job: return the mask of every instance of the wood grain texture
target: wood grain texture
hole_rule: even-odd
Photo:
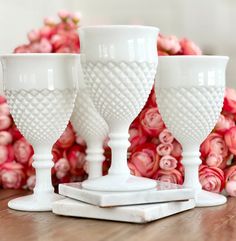
[[[22,212],[11,210],[7,208],[7,202],[11,199],[28,193],[24,191],[0,190],[0,241],[50,241],[54,240],[61,241],[77,240],[82,241],[135,241],[193,241],[211,241],[215,240],[220,241],[236,241],[236,198],[229,198],[227,204],[222,206],[209,208],[197,208],[166,218],[147,224],[134,224],[76,218],[57,216],[49,212],[36,213],[28,212]]]

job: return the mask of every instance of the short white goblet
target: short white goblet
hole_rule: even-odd
[[[52,202],[60,197],[56,193],[55,195],[51,180],[51,169],[53,165],[51,150],[53,144],[58,139],[65,129],[70,118],[73,108],[77,90],[77,56],[70,54],[13,54],[0,56],[3,67],[3,72],[4,90],[11,113],[17,126],[26,139],[31,143],[34,149],[34,159],[33,166],[36,171],[36,184],[32,195],[26,196],[11,200],[7,205],[13,209],[27,211],[50,211],[52,207]]]
[[[182,145],[183,149],[183,158],[182,162],[185,168],[185,177],[184,186],[194,188],[196,192],[196,206],[212,206],[224,204],[227,199],[222,195],[208,192],[203,190],[199,181],[198,170],[201,163],[199,148],[201,144],[214,127],[220,114],[222,108],[224,95],[225,83],[225,73],[228,57],[220,56],[164,56],[159,58],[159,63],[155,85],[158,107],[165,123],[168,128],[176,138]]]
[[[85,76],[85,80],[95,107],[108,124],[110,141],[108,143],[112,150],[112,161],[108,175],[92,180],[87,180],[82,183],[83,188],[100,191],[129,191],[150,189],[156,187],[156,181],[141,177],[136,177],[130,174],[130,171],[127,165],[127,149],[130,144],[128,140],[128,130],[131,123],[141,110],[145,103],[151,90],[154,80],[158,61],[156,44],[159,30],[153,27],[137,26],[120,26],[111,25],[109,26],[93,26],[80,28],[79,32],[81,43],[82,66]]]
[[[97,178],[102,176],[102,164],[105,159],[103,153],[104,152],[103,145],[104,141],[108,134],[108,126],[105,121],[97,111],[93,103],[89,94],[88,88],[84,82],[83,73],[80,64],[79,67],[79,72],[78,76],[80,80],[80,88],[78,89],[78,93],[76,98],[75,105],[71,118],[71,122],[76,132],[76,136],[81,136],[87,143],[86,155],[88,178],[89,179]]]

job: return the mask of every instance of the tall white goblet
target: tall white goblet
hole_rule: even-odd
[[[102,176],[102,164],[105,159],[103,154],[104,150],[103,147],[103,143],[108,134],[108,126],[105,121],[97,111],[92,101],[87,87],[85,83],[84,84],[83,72],[79,63],[79,70],[80,88],[78,89],[78,93],[76,98],[75,105],[71,118],[71,122],[76,132],[76,136],[81,136],[86,142],[87,146],[86,153],[87,168],[88,174],[88,179],[98,178]]]
[[[108,143],[112,150],[112,163],[108,175],[92,180],[87,180],[83,182],[82,186],[87,189],[101,191],[123,191],[144,190],[156,187],[156,182],[146,178],[132,176],[127,165],[127,149],[130,144],[128,140],[128,130],[131,123],[138,114],[144,105],[152,88],[156,71],[158,61],[156,44],[159,30],[153,27],[137,26],[120,26],[111,25],[109,26],[95,26],[80,28],[79,32],[81,43],[82,67],[85,74],[85,80],[95,107],[108,124],[110,141]]]
[[[220,56],[164,56],[159,58],[159,65],[155,85],[158,107],[165,123],[168,128],[182,145],[183,149],[183,158],[182,162],[185,168],[185,177],[184,186],[194,188],[196,192],[196,206],[212,206],[224,204],[227,199],[222,195],[208,192],[203,190],[199,181],[198,170],[201,163],[199,148],[201,144],[214,127],[220,114],[223,104],[225,84],[225,73],[228,57]]]
[[[53,144],[60,136],[66,128],[72,112],[76,95],[77,83],[77,56],[70,54],[13,54],[0,56],[3,67],[3,72],[4,90],[11,113],[17,126],[26,139],[31,143],[34,149],[34,159],[33,166],[36,171],[36,184],[33,194],[15,199],[11,200],[8,204],[9,208],[26,211],[47,211],[51,210],[52,202],[59,197],[54,191],[51,180],[51,167],[53,166],[51,150]]]

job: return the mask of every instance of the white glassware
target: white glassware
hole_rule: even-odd
[[[222,195],[208,192],[203,190],[199,181],[198,170],[201,163],[199,149],[200,145],[212,130],[216,123],[223,105],[225,82],[225,73],[228,57],[220,56],[164,56],[159,58],[159,63],[155,85],[158,107],[165,123],[168,128],[176,138],[182,145],[183,149],[183,158],[182,162],[185,168],[185,177],[184,186],[194,188],[196,192],[196,206],[212,206],[224,204],[227,199]]]
[[[88,88],[84,82],[83,73],[80,64],[79,67],[79,72],[78,76],[80,80],[80,88],[78,89],[78,93],[76,98],[75,105],[71,118],[71,122],[76,132],[76,136],[81,136],[86,142],[87,146],[86,155],[88,178],[89,179],[97,178],[102,176],[102,164],[105,159],[103,154],[104,150],[103,147],[103,143],[108,134],[108,126],[104,119],[100,115],[97,111],[89,95]]]
[[[80,28],[79,32],[81,43],[82,66],[85,76],[85,80],[95,107],[108,124],[110,141],[108,143],[112,150],[112,163],[108,175],[94,180],[87,180],[83,182],[83,187],[90,190],[105,191],[128,191],[150,189],[156,187],[156,182],[150,179],[130,175],[130,171],[127,165],[127,149],[130,144],[128,140],[128,130],[131,123],[138,114],[144,105],[147,99],[153,85],[158,61],[157,50],[157,38],[159,30],[153,27],[137,26],[127,26],[111,25],[109,26],[93,26]]]
[[[52,146],[64,131],[70,118],[73,108],[77,90],[77,74],[78,62],[77,55],[67,54],[13,54],[0,56],[3,67],[3,72],[4,90],[11,113],[17,126],[26,139],[31,143],[34,149],[34,159],[33,166],[36,171],[36,185],[32,195],[26,196],[11,200],[8,204],[9,208],[26,211],[48,211],[52,209],[52,201],[58,199],[59,195],[55,194],[51,179],[51,169],[53,166],[51,150]]]

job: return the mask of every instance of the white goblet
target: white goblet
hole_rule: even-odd
[[[185,177],[184,186],[194,188],[196,192],[196,206],[212,206],[224,204],[227,199],[222,195],[208,192],[203,190],[199,181],[198,170],[201,163],[199,148],[201,144],[214,127],[220,114],[223,104],[225,84],[225,73],[228,57],[220,56],[168,56],[159,58],[159,63],[155,85],[158,107],[165,123],[168,128],[182,145],[183,149],[183,158],[182,162],[185,168]]]
[[[151,90],[154,80],[158,61],[156,44],[159,30],[153,27],[137,26],[112,26],[95,26],[80,28],[79,32],[81,43],[82,67],[85,74],[85,80],[95,107],[108,124],[110,141],[108,143],[112,150],[112,161],[108,175],[92,180],[87,180],[83,182],[82,186],[87,189],[101,191],[128,191],[150,189],[156,187],[156,182],[150,179],[132,176],[127,165],[127,149],[130,144],[128,140],[128,130],[131,123],[141,110],[145,103]]]
[[[104,150],[103,147],[103,143],[108,134],[108,126],[105,121],[97,111],[89,95],[88,89],[84,81],[83,74],[80,64],[79,66],[79,71],[80,87],[76,98],[75,105],[71,118],[71,122],[76,132],[76,136],[81,136],[86,142],[87,146],[86,155],[88,178],[89,179],[97,178],[102,176],[102,164],[105,159],[103,154]]]
[[[4,90],[11,113],[17,126],[26,139],[31,143],[34,149],[34,159],[33,166],[36,171],[36,184],[32,195],[26,196],[11,200],[8,204],[9,208],[26,211],[47,211],[51,210],[53,201],[59,198],[59,195],[55,194],[51,179],[51,169],[53,165],[51,150],[53,144],[60,136],[66,128],[72,112],[76,95],[77,83],[77,56],[70,54],[13,54],[11,55],[5,55],[1,56],[3,68],[3,72]]]

